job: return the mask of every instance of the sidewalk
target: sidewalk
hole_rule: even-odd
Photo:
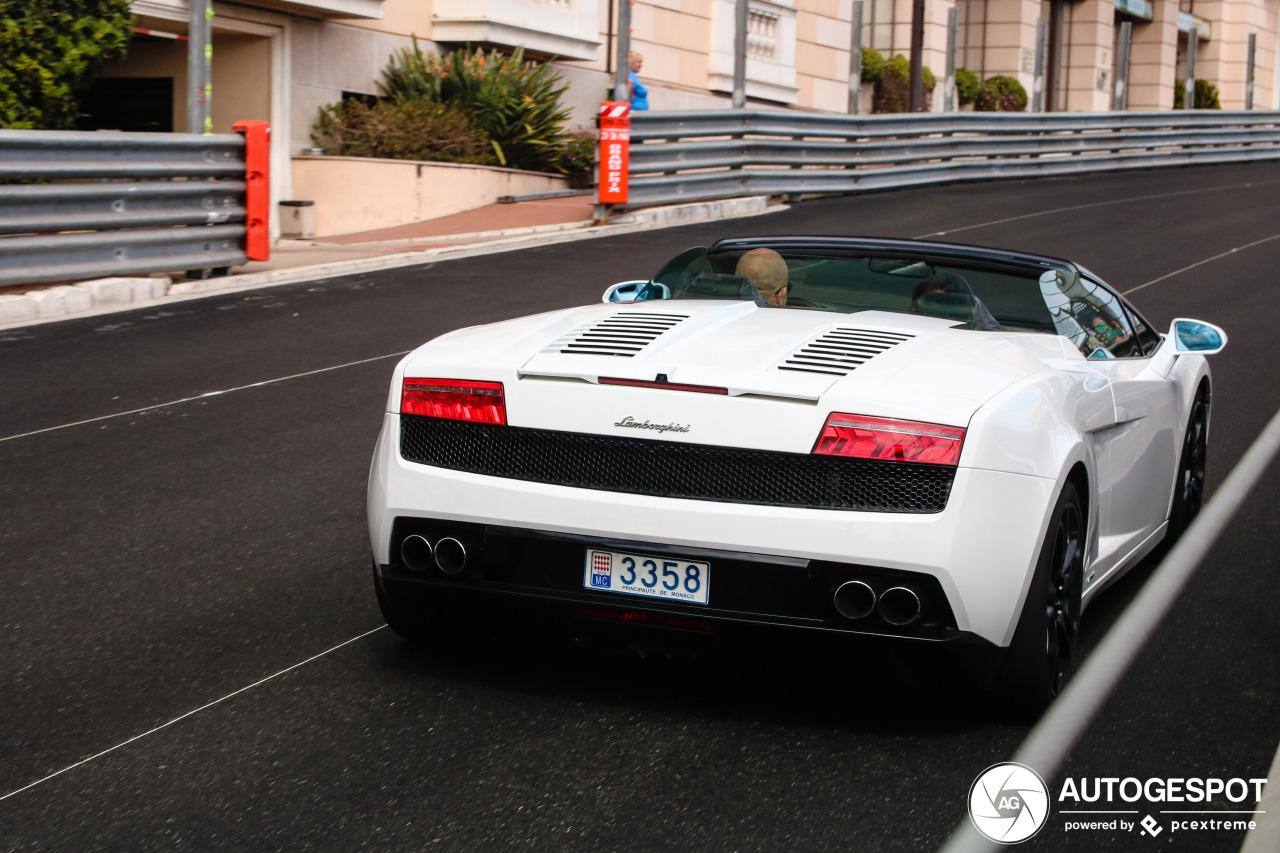
[[[270,261],[248,263],[233,268],[231,275],[200,280],[173,280],[166,276],[118,277],[0,294],[0,329],[106,313],[194,298],[216,292],[227,292],[478,255],[711,220],[750,216],[786,209],[781,205],[769,205],[763,196],[653,208],[622,214],[605,225],[593,225],[594,196],[582,195],[493,204],[449,216],[391,228],[305,240],[278,240],[273,244]]]
[[[233,269],[236,275],[249,274],[417,252],[483,242],[489,242],[520,235],[550,233],[589,229],[593,223],[594,196],[585,195],[492,204],[456,214],[396,227],[304,240],[278,240],[273,244],[271,261],[250,262]]]

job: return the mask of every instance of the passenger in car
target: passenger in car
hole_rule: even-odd
[[[1128,342],[1129,336],[1118,325],[1099,314],[1095,314],[1092,324],[1093,330],[1100,340],[1103,346],[1109,348]]]
[[[734,274],[751,279],[763,298],[769,305],[784,306],[789,292],[788,269],[786,262],[779,253],[772,249],[758,248],[746,252],[739,258]]]

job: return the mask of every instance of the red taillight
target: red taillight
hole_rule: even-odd
[[[419,415],[483,423],[506,424],[503,388],[502,383],[446,379],[406,377],[403,382],[401,409],[402,414]]]
[[[838,413],[833,413],[829,417],[812,453],[868,459],[954,465],[958,463],[965,432],[963,428],[897,419],[880,418]]]

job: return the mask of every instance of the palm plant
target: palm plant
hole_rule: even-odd
[[[415,40],[413,45],[392,58],[384,72],[380,86],[384,96],[398,103],[424,98],[467,112],[488,136],[499,162],[513,168],[542,170],[554,168],[569,136],[565,125],[570,112],[561,106],[561,97],[568,87],[550,64],[524,61],[522,47],[509,56],[496,51],[456,51],[443,58],[423,52]]]

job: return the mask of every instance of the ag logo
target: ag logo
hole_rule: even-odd
[[[1035,835],[1046,822],[1049,811],[1049,797],[1047,787],[1039,775],[1029,767],[1014,763],[1003,763],[991,766],[976,779],[970,791],[968,804],[971,820],[980,833],[989,840],[1005,844],[1019,843]]]

